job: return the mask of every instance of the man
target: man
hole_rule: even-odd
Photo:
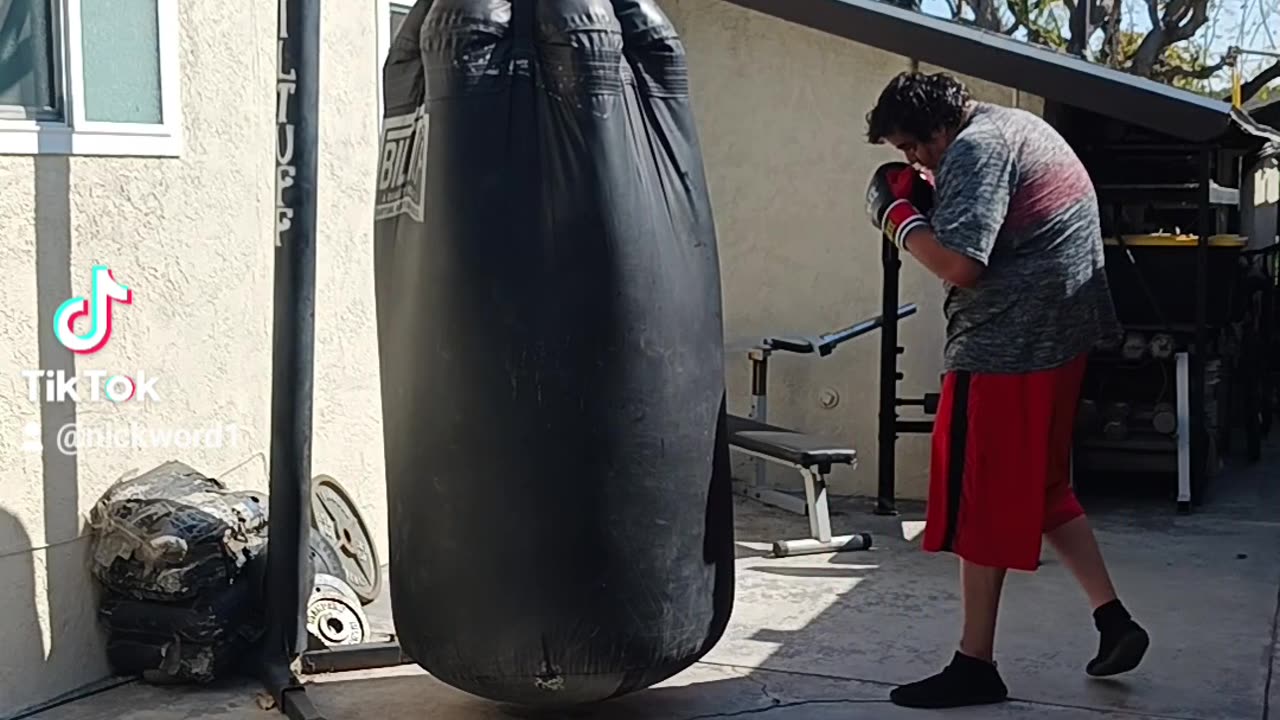
[[[1119,332],[1105,275],[1097,199],[1088,173],[1063,138],[1032,113],[973,101],[962,84],[947,74],[903,73],[890,82],[867,117],[869,141],[891,144],[903,152],[908,163],[889,163],[876,170],[866,196],[869,217],[890,241],[944,281],[946,333],[942,395],[934,428],[924,550],[952,552],[960,558],[964,622],[958,650],[940,674],[894,689],[891,701],[907,707],[945,708],[1004,701],[1008,692],[992,658],[999,596],[1007,570],[1036,571],[1043,535],[1077,579],[1090,602],[1100,639],[1098,652],[1085,669],[1092,676],[1111,676],[1137,667],[1150,641],[1119,600],[1091,529],[1068,483],[1071,434],[1088,351]],[[932,194],[934,206],[927,214],[919,208]]]

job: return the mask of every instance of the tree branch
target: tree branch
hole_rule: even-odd
[[[1163,53],[1163,49],[1167,46],[1166,40],[1166,32],[1162,26],[1156,26],[1145,35],[1133,53],[1128,70],[1134,74],[1144,77],[1150,77]]]
[[[982,29],[998,32],[1004,32],[1003,23],[996,8],[994,0],[967,0],[975,16],[975,24]]]
[[[1170,44],[1190,39],[1208,22],[1208,0],[1194,0],[1190,5],[1191,15],[1189,20],[1170,29]]]
[[[1190,5],[1190,0],[1169,0],[1165,7],[1161,26],[1168,28],[1180,22],[1185,17]],[[1207,2],[1207,0],[1197,0],[1197,2]]]
[[[1163,24],[1160,17],[1158,5],[1158,0],[1146,0],[1150,23],[1151,23],[1153,29],[1160,28]]]
[[[1013,18],[1013,25],[1007,34],[1011,34],[1021,27],[1025,26],[1031,35],[1036,35],[1035,31],[1030,20],[1030,11],[1027,5],[1027,0],[1006,0],[1005,4],[1006,8]],[[1032,42],[1037,42],[1033,37]]]
[[[1227,66],[1225,58],[1213,64],[1194,68],[1189,68],[1177,65],[1168,65],[1161,67],[1154,71],[1152,77],[1167,83],[1177,79],[1206,80]]]
[[[1122,8],[1122,0],[1114,0],[1111,11],[1102,26],[1103,38],[1101,56],[1104,63],[1114,67],[1120,66],[1122,62],[1120,43],[1120,23]]]
[[[1267,85],[1271,82],[1280,78],[1280,61],[1277,61],[1241,85],[1241,101],[1246,102],[1256,95]],[[1225,100],[1230,101],[1232,97],[1228,96]]]

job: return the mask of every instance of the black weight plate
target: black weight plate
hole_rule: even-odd
[[[337,548],[326,536],[320,534],[316,529],[309,534],[310,548],[310,559],[315,572],[333,576],[346,582],[346,571]]]
[[[336,548],[344,573],[331,573],[346,581],[363,603],[367,605],[378,598],[381,588],[381,569],[376,547],[371,534],[351,497],[335,478],[325,475],[318,475],[312,480],[312,505],[311,520],[313,528]]]

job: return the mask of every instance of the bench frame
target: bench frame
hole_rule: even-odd
[[[807,466],[801,466],[780,458],[745,448],[735,442],[731,432],[730,443],[734,448],[755,458],[754,471],[749,480],[738,486],[737,492],[756,501],[796,514],[809,516],[811,538],[801,540],[782,540],[774,543],[774,556],[781,557],[789,555],[868,549],[872,541],[870,534],[860,533],[851,535],[833,536],[831,528],[827,478],[832,466],[830,462]],[[767,425],[769,357],[775,352],[787,352],[827,357],[842,343],[880,329],[886,325],[883,314],[818,337],[767,337],[756,340],[744,348],[751,365],[751,399],[749,420]],[[803,501],[795,496],[767,487],[767,462],[781,464],[800,471],[804,481],[805,497]],[[917,313],[915,304],[904,304],[888,314],[891,323]],[[856,466],[856,453],[848,461],[839,463]],[[775,431],[794,432],[783,428],[771,427]]]
[[[803,478],[805,497],[803,501],[791,495],[767,488],[760,487],[753,482],[743,487],[741,493],[758,501],[798,514],[808,515],[810,538],[773,541],[772,556],[779,557],[870,549],[873,537],[868,533],[858,533],[836,536],[832,535],[827,476],[834,464],[846,464],[856,467],[856,453],[841,454],[842,459],[811,464],[800,464],[734,443],[735,434],[730,433],[730,442],[734,448],[753,457],[795,469]],[[771,430],[782,432],[795,432],[771,426]]]

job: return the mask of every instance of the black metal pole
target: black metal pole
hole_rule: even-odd
[[[898,372],[897,366],[898,346],[898,327],[899,271],[901,264],[897,248],[885,239],[883,244],[882,259],[883,271],[881,344],[880,349],[878,455],[878,489],[875,513],[881,515],[896,515],[895,487],[897,416],[896,407]]]
[[[1277,270],[1280,253],[1269,253],[1262,258],[1265,286],[1263,293],[1261,316],[1261,337],[1260,341],[1261,353],[1259,359],[1261,413],[1261,431],[1264,437],[1268,435],[1273,423],[1273,417],[1277,410],[1274,384],[1276,359],[1280,352],[1275,352],[1280,346],[1275,340],[1277,296],[1277,281],[1280,277]]]
[[[262,648],[262,679],[281,710],[294,718],[318,718],[289,667],[306,648],[304,609],[311,590],[309,547],[310,517],[310,463],[312,422],[317,198],[317,169],[319,88],[320,0],[279,0],[276,100],[276,246],[274,262],[274,302],[270,485],[270,541],[268,551],[266,605],[267,629]]]
[[[1207,398],[1205,383],[1208,354],[1207,310],[1208,294],[1208,273],[1210,238],[1214,233],[1214,209],[1212,205],[1213,151],[1212,146],[1204,146],[1200,153],[1200,198],[1198,218],[1199,229],[1196,262],[1196,292],[1194,350],[1191,356],[1191,381],[1190,402],[1192,431],[1191,446],[1191,470],[1192,504],[1197,504],[1207,478],[1208,466],[1206,414]]]

